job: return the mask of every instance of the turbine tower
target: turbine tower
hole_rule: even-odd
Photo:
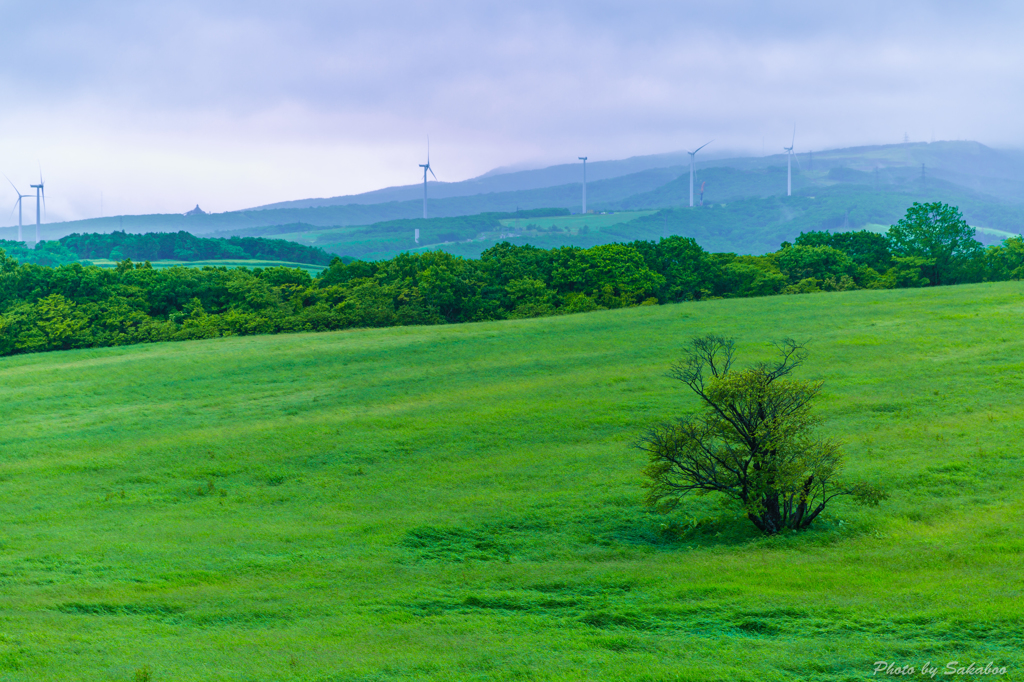
[[[583,179],[582,202],[582,214],[586,214],[587,211],[586,206],[586,162],[588,157],[578,157],[578,159],[583,161]]]
[[[428,217],[427,212],[427,172],[429,171],[436,181],[437,179],[430,165],[429,154],[429,137],[428,140],[428,145],[427,164],[421,164],[418,166],[424,169],[423,174],[423,218],[425,219]]]
[[[18,196],[16,203],[18,208],[19,218],[17,238],[18,243],[23,241],[22,230],[22,200],[25,198],[30,197],[30,195],[22,195],[18,189],[13,184],[10,179],[5,176]]]
[[[45,207],[45,194],[43,178],[40,171],[40,180],[38,185],[30,185],[30,187],[36,189],[36,219],[35,240],[36,244],[40,241],[39,237],[40,219],[40,198]]]
[[[794,126],[793,135],[790,147],[784,147],[784,149],[787,153],[788,160],[787,167],[787,196],[791,196],[792,182],[792,178],[791,169],[793,152],[795,141],[795,124]]]
[[[712,140],[693,151],[686,151],[690,156],[690,167],[689,206],[694,207],[694,171],[695,173],[694,160],[695,154],[715,140]]]

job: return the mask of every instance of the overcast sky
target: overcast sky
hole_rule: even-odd
[[[26,193],[42,169],[46,182],[49,221],[91,217],[103,214],[183,212],[196,204],[216,212],[285,200],[348,194],[418,181],[429,134],[432,166],[443,181],[463,180],[500,166],[541,166],[570,161],[581,155],[600,160],[679,150],[716,139],[712,149],[758,154],[779,152],[797,125],[796,151],[857,145],[947,139],[973,139],[997,147],[1024,147],[1021,106],[1024,95],[1024,3],[884,2],[521,2],[230,2],[218,0],[161,2],[0,2],[3,24],[0,58],[0,169]],[[1,224],[11,224],[9,209],[17,196],[5,183]]]

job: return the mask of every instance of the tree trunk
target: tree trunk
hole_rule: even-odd
[[[808,477],[803,486],[799,504],[795,513],[790,523],[790,527],[797,529],[803,527],[804,516],[807,509],[807,504],[810,494],[811,486],[813,485],[814,475]],[[808,523],[813,519],[808,519]]]
[[[766,495],[762,500],[762,505],[764,510],[760,516],[748,512],[748,518],[763,532],[770,535],[775,534],[782,530],[784,525],[779,497],[776,493],[775,495]]]

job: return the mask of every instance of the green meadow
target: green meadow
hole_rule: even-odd
[[[594,213],[536,218],[526,218],[518,220],[514,218],[504,219],[500,221],[504,227],[515,230],[548,231],[566,232],[572,234],[577,234],[584,226],[589,230],[596,230],[624,223],[653,214],[653,210],[646,211],[625,211],[605,213],[598,212]]]
[[[302,680],[332,682],[403,680],[860,680],[872,678],[875,661],[942,669],[950,661],[1006,666],[1005,679],[1024,679],[1024,463],[1020,398],[1024,387],[1024,283],[1010,283],[709,301],[518,321],[221,339],[15,356],[0,359],[0,399],[5,411],[0,489],[0,680]],[[691,394],[665,375],[687,339],[709,331],[738,338],[740,366],[772,355],[768,342],[784,335],[807,341],[811,354],[798,377],[826,381],[820,408],[828,433],[846,442],[849,477],[883,484],[892,498],[872,509],[839,498],[807,532],[764,538],[733,508],[712,497],[693,498],[668,517],[642,507],[644,457],[631,445],[644,427],[697,408]]]

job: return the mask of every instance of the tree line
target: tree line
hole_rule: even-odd
[[[257,237],[201,238],[187,232],[134,234],[121,231],[115,231],[107,234],[70,234],[58,240],[59,244],[82,259],[106,259],[117,261],[128,259],[135,261],[171,260],[190,261],[236,259],[274,260],[327,266],[333,257],[321,249],[303,245],[288,240]]]
[[[464,322],[545,316],[603,309],[708,299],[940,285],[1021,278],[1024,273],[1024,238],[1015,237],[998,246],[982,247],[956,209],[942,204],[915,204],[885,236],[867,232],[806,232],[773,253],[757,256],[705,252],[692,238],[676,237],[582,248],[571,246],[547,249],[503,243],[490,248],[477,259],[465,259],[440,251],[408,253],[377,262],[334,260],[314,279],[305,270],[286,268],[175,267],[160,269],[125,258],[113,270],[73,263],[52,267],[22,263],[0,251],[0,355],[53,350],[238,335]]]
[[[23,263],[56,266],[78,261],[109,260],[157,261],[162,260],[197,261],[214,260],[268,260],[317,265],[328,265],[334,256],[317,247],[305,246],[289,240],[257,237],[203,238],[184,231],[176,232],[136,234],[117,231],[110,233],[71,234],[55,241],[41,241],[31,249],[20,242],[0,240],[0,248]]]

